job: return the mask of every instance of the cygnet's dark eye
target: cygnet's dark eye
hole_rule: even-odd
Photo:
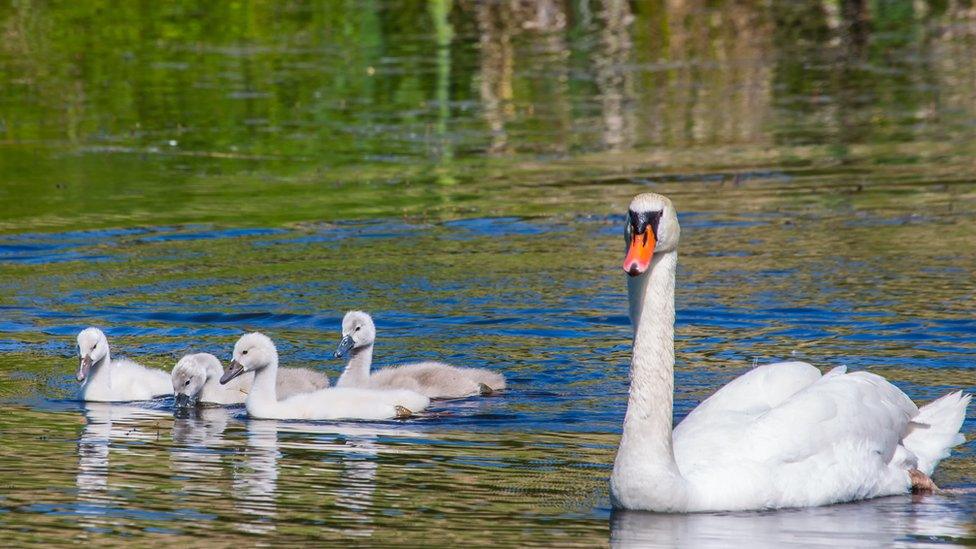
[[[243,350],[242,353],[242,355],[246,355],[248,352],[247,350]]]
[[[186,386],[188,386],[190,384],[190,380],[186,380],[185,385]]]
[[[92,349],[95,350],[93,349],[97,348],[97,341],[94,345],[93,343]]]
[[[355,331],[359,331],[361,328],[361,326],[357,326],[355,330]]]

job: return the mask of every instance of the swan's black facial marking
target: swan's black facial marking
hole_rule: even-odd
[[[646,239],[646,231],[649,226],[656,241],[658,239],[658,227],[663,211],[646,211],[636,212],[629,209],[629,219],[633,232],[639,235],[644,234]]]

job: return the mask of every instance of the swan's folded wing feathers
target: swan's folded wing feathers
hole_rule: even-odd
[[[917,409],[906,395],[879,376],[866,372],[857,372],[852,374],[828,376],[758,417],[753,423],[749,438],[777,441],[773,444],[751,446],[754,459],[772,462],[793,463],[830,451],[831,446],[842,445],[876,453],[881,462],[887,464],[892,459],[900,441]]]
[[[879,376],[865,372],[852,374],[838,373],[823,377],[775,406],[758,413],[754,411],[729,411],[705,414],[705,420],[682,423],[683,430],[675,429],[674,448],[676,461],[683,475],[689,478],[708,478],[732,470],[749,479],[743,482],[759,482],[765,471],[780,471],[776,482],[783,490],[801,492],[794,484],[803,484],[820,475],[833,479],[840,486],[857,486],[856,475],[867,475],[887,466],[896,456],[900,440],[914,414],[914,404],[902,392]],[[846,470],[841,476],[829,470],[837,468]],[[898,458],[907,463],[912,457],[903,455]]]
[[[900,450],[899,442],[909,423],[914,405],[902,392],[879,377],[869,373],[837,374],[824,377],[759,415],[730,413],[709,431],[705,425],[694,426],[693,435],[675,441],[675,456],[681,472],[693,484],[723,487],[712,495],[734,501],[743,493],[753,494],[748,506],[756,508],[818,505],[893,493],[907,488],[908,477],[895,472],[896,463],[911,463],[913,456]],[[721,416],[712,415],[711,419],[720,420]]]
[[[729,414],[755,416],[765,412],[781,403],[804,388],[816,382],[821,376],[819,370],[810,364],[802,362],[781,362],[759,366],[731,381],[701,403],[674,429],[675,439],[690,434],[683,432],[696,430],[699,425],[709,426],[717,422],[724,422]]]

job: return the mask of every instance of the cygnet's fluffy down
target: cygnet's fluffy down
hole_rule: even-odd
[[[106,336],[99,328],[90,327],[81,331],[77,337],[78,350],[80,362],[77,378],[82,384],[80,395],[84,401],[116,402],[146,400],[172,394],[170,375],[164,371],[146,367],[127,359],[112,359]]]
[[[350,357],[347,366],[335,386],[380,389],[409,389],[433,399],[447,399],[489,394],[504,389],[506,385],[503,374],[480,368],[458,367],[435,361],[429,361],[384,368],[372,373],[370,371],[376,334],[375,324],[369,314],[361,311],[350,311],[343,317],[342,336],[334,356],[338,358],[348,353]]]
[[[254,371],[254,381],[245,402],[249,416],[264,419],[305,419],[312,420],[355,419],[374,420],[403,418],[425,409],[429,404],[429,398],[412,391],[402,390],[379,390],[336,388],[321,389],[313,392],[300,394],[278,401],[275,384],[278,373],[278,357],[276,348],[270,338],[260,333],[250,333],[241,337],[235,345],[231,364],[220,380],[223,385],[242,375]]]
[[[325,373],[312,370],[308,368],[294,367],[280,367],[277,372],[276,387],[277,395],[281,398],[287,398],[297,394],[308,393],[330,387],[330,381]]]
[[[190,406],[199,403],[223,405],[244,404],[253,382],[254,374],[240,375],[225,385],[219,383],[224,371],[219,359],[208,353],[198,353],[184,356],[175,365],[172,372],[172,384],[177,406]],[[304,368],[281,368],[278,373],[276,385],[277,394],[285,398],[297,394],[311,392],[330,386],[328,377],[323,373]]]

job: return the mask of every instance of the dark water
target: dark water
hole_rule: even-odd
[[[631,196],[646,189],[667,193],[681,212],[676,417],[755,363],[796,357],[826,368],[842,364],[883,374],[920,402],[976,383],[976,164],[976,12],[966,3],[749,5],[610,1],[517,3],[186,3],[179,6],[15,3],[0,7],[0,490],[0,530],[8,544],[85,542],[296,543],[423,544],[717,546],[748,538],[757,546],[791,543],[840,547],[974,543],[976,459],[968,443],[943,462],[934,480],[955,492],[913,500],[910,496],[812,510],[684,516],[610,512],[606,485],[624,411],[629,353],[620,219]],[[342,365],[330,359],[342,314],[351,307],[372,311],[379,327],[378,363],[433,358],[505,372],[511,388],[499,396],[439,403],[418,420],[381,423],[250,422],[240,407],[174,418],[169,401],[89,406],[74,400],[74,335],[87,324],[105,327],[115,354],[168,370],[184,352],[211,352],[225,360],[243,330],[263,330],[276,340],[284,365],[313,366],[336,376]]]

